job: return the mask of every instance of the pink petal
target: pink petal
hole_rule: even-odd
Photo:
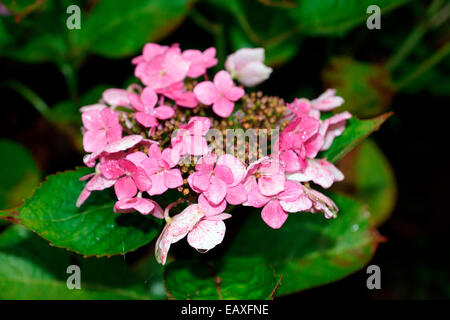
[[[156,108],[155,109],[155,116],[159,119],[164,120],[172,118],[175,113],[175,112],[173,108],[169,106],[164,105]]]
[[[214,113],[221,117],[226,118],[230,116],[234,109],[234,102],[233,102],[222,96],[219,96],[213,105],[213,109]]]
[[[151,176],[152,187],[148,190],[147,191],[147,192],[150,196],[162,194],[168,190],[168,188],[165,183],[164,174],[165,173],[161,172]]]
[[[247,193],[243,185],[241,184],[235,185],[237,186],[227,188],[226,200],[229,204],[234,205],[238,205],[243,203],[247,201]]]
[[[131,198],[135,196],[137,192],[137,188],[132,178],[127,176],[125,176],[117,180],[117,181],[114,186],[115,192],[118,199],[120,200],[128,198]]]
[[[281,152],[280,156],[280,160],[285,164],[285,170],[288,172],[293,172],[298,171],[300,170],[300,166],[298,158],[298,155],[292,150],[289,150]]]
[[[209,250],[213,248],[222,242],[226,231],[226,227],[223,221],[215,221],[201,220],[189,233],[187,239],[189,244],[194,248],[198,250]]]
[[[85,188],[84,188],[78,198],[76,203],[76,207],[80,207],[87,199],[91,194],[92,193]]]
[[[194,172],[193,174],[188,177],[188,181],[191,187],[195,190],[197,190],[201,192],[205,192],[209,188],[211,179],[211,175],[208,173]]]
[[[137,121],[145,127],[147,128],[154,127],[158,125],[158,121],[157,120],[154,116],[144,112],[136,112],[135,115],[136,121]]]
[[[204,216],[205,212],[203,208],[196,204],[190,205],[179,214],[173,217],[171,223],[166,225],[162,232],[158,238],[155,247],[155,254],[156,260],[160,263],[164,265],[166,261],[168,252],[172,243],[174,243],[185,237],[200,220]]]
[[[105,130],[89,130],[84,134],[83,139],[83,146],[86,152],[93,152],[101,150],[107,145],[107,141],[106,132]]]
[[[258,188],[261,193],[262,194],[266,196],[271,196],[275,195],[284,190],[285,186],[285,183],[286,179],[284,174],[275,174],[273,175],[269,175],[271,176],[265,175],[261,176],[258,180]]]
[[[93,111],[84,112],[82,115],[82,120],[84,127],[88,130],[99,130],[104,129],[104,126],[101,115],[101,111],[97,110],[91,110]]]
[[[217,159],[217,155],[212,153],[211,153],[204,155],[197,163],[195,167],[196,170],[199,171],[206,173],[209,173],[214,170],[213,169]]]
[[[116,181],[115,180],[107,179],[101,175],[96,175],[86,184],[85,188],[89,191],[103,190],[113,186],[114,185]]]
[[[216,165],[216,167],[214,169],[214,175],[218,178],[224,182],[228,185],[232,184],[234,180],[233,178],[233,174],[231,170],[231,169],[226,166],[222,165]]]
[[[212,176],[210,180],[210,184],[208,189],[204,193],[205,197],[213,204],[216,205],[223,201],[225,197],[227,191],[227,187],[225,183],[220,179],[216,177]]]
[[[210,105],[212,104],[218,99],[219,95],[215,86],[211,81],[205,81],[196,85],[194,89],[194,93],[197,99],[202,103],[206,105]]]
[[[104,148],[104,151],[108,153],[113,153],[126,150],[136,145],[144,139],[141,135],[130,135],[124,137],[119,140],[113,142]]]
[[[214,80],[214,84],[217,88],[218,92],[224,94],[232,88],[236,86],[235,85],[230,75],[227,71],[223,70],[221,70],[215,75]]]
[[[163,63],[163,67],[166,72],[170,75],[172,79],[172,83],[183,80],[187,74],[191,63],[187,60],[182,57],[178,50],[170,50],[166,54]]]
[[[146,110],[151,109],[156,105],[158,99],[157,95],[153,89],[149,87],[145,87],[147,88],[144,88],[141,94],[141,98],[142,102],[145,107]]]
[[[127,212],[131,212],[135,210],[143,214],[148,214],[153,210],[155,206],[153,202],[152,201],[148,199],[138,198],[132,198],[130,199],[123,199],[116,202],[114,206],[114,212],[118,213]]]
[[[158,160],[152,158],[148,158],[143,161],[142,161],[140,165],[145,171],[149,177],[153,175],[160,170],[159,163],[158,165]]]
[[[125,172],[123,168],[120,166],[118,161],[114,160],[109,160],[100,164],[100,172],[104,175],[106,179],[117,179],[122,176]]]
[[[181,173],[182,172],[178,169],[173,169],[165,171],[164,175],[164,179],[165,185],[169,188],[176,188],[182,185],[183,185],[183,179]]]
[[[289,202],[287,201],[279,201],[283,209],[287,212],[293,213],[302,211],[306,211],[312,208],[312,202],[306,195],[302,195],[299,197],[294,201]]]
[[[297,199],[303,194],[303,190],[300,184],[296,182],[287,180],[285,183],[285,189],[277,195],[277,199],[284,201],[289,202],[295,201]]]
[[[105,108],[100,111],[101,116],[101,120],[104,126],[111,127],[118,126],[119,124],[119,118],[117,113],[111,109],[109,108]]]
[[[137,187],[140,191],[145,191],[149,190],[152,186],[152,182],[150,178],[148,176],[143,168],[139,167],[133,172],[132,177]]]
[[[201,194],[198,199],[198,203],[204,208],[205,212],[205,216],[209,216],[207,217],[218,215],[224,212],[226,208],[227,204],[225,200],[216,205],[211,204],[203,194]]]
[[[230,185],[230,186],[234,186],[238,184],[243,180],[246,175],[246,169],[243,163],[238,159],[230,154],[223,154],[217,161],[217,165],[222,165],[227,167],[230,168],[233,176],[233,181]]]
[[[128,94],[127,90],[122,89],[118,89],[112,88],[104,91],[102,97],[105,102],[110,105],[115,107],[116,106],[125,106],[129,105]]]
[[[132,162],[137,166],[141,166],[140,165],[144,160],[148,159],[147,155],[144,152],[140,151],[136,151],[126,156],[126,159]]]
[[[154,144],[150,146],[148,152],[149,158],[157,160],[161,159],[162,154],[161,150],[159,146],[155,144]]]
[[[180,159],[180,157],[179,152],[171,148],[167,148],[162,151],[161,159],[163,160],[168,164],[169,168],[172,168],[177,165]]]
[[[138,94],[134,93],[130,93],[128,98],[130,102],[134,109],[138,111],[145,112],[145,107],[142,102]]]
[[[272,200],[262,209],[261,214],[261,216],[264,222],[269,226],[274,229],[279,229],[284,223],[288,217],[288,215],[283,209],[277,200]]]
[[[122,138],[122,128],[119,124],[119,126],[111,127],[111,128],[107,130],[106,135],[107,142],[110,143],[118,140]]]

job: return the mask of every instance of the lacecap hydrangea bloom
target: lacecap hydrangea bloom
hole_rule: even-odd
[[[225,69],[208,76],[209,69],[217,65],[216,49],[182,51],[178,45],[166,46],[150,43],[144,46],[142,54],[132,60],[138,82],[125,89],[112,88],[105,91],[99,102],[81,108],[83,127],[84,162],[94,172],[82,178],[87,182],[76,203],[80,207],[93,192],[112,187],[117,198],[114,208],[115,213],[137,212],[165,220],[165,226],[157,241],[155,251],[157,261],[165,265],[170,245],[186,237],[189,245],[203,253],[222,243],[226,230],[225,220],[231,218],[231,206],[247,206],[261,209],[261,218],[270,228],[280,229],[291,214],[322,212],[327,219],[336,217],[338,209],[332,200],[312,187],[329,188],[334,182],[343,180],[344,176],[333,164],[324,159],[317,158],[319,152],[330,148],[335,137],[341,135],[345,129],[346,121],[352,116],[347,112],[337,113],[323,120],[320,114],[338,108],[344,101],[331,88],[314,100],[299,98],[287,104],[280,98],[253,91],[246,92],[242,86],[254,86],[268,78],[272,70],[264,64],[264,49],[242,49],[228,57]]]

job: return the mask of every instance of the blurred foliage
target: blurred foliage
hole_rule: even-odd
[[[397,192],[397,188],[393,171],[389,162],[377,145],[373,140],[368,139],[359,146],[353,150],[338,163],[345,176],[345,180],[341,183],[333,186],[333,190],[358,198],[368,205],[372,220],[377,227],[382,224],[387,219],[394,208]]]
[[[45,238],[53,245],[71,250],[86,256],[95,256],[100,257],[121,254],[134,250],[148,243],[157,236],[162,221],[136,213],[124,215],[115,215],[112,210],[114,201],[107,192],[94,192],[80,209],[76,207],[75,203],[85,184],[80,178],[92,172],[90,168],[81,168],[75,171],[69,171],[51,176],[43,183],[17,212],[0,212],[0,216],[23,225]]]
[[[271,229],[262,221],[258,210],[254,210],[241,229],[239,234],[233,241],[231,247],[225,256],[256,257],[262,258],[274,267],[276,272],[284,276],[278,294],[288,294],[338,280],[363,267],[372,258],[378,243],[377,232],[371,228],[370,220],[370,214],[363,205],[349,198],[334,194],[332,198],[340,209],[339,217],[331,221],[327,221],[323,216],[301,213],[291,214],[283,228],[278,230]]]
[[[144,279],[130,269],[122,257],[106,258],[101,259],[95,258],[82,258],[78,256],[74,256],[62,249],[48,247],[48,243],[20,225],[16,225],[9,228],[0,235],[0,287],[0,299],[91,299],[95,300],[110,299],[143,299],[162,298],[156,294],[145,284]],[[79,265],[81,272],[81,290],[69,290],[66,284],[67,278],[71,275],[66,273],[66,268],[71,265]],[[148,268],[146,273],[158,273],[159,266],[153,265],[153,268]]]
[[[398,92],[416,93],[421,91],[444,96],[450,95],[450,40],[450,4],[446,0],[419,1],[397,0],[226,0],[129,0],[2,0],[3,8],[0,18],[0,57],[27,65],[52,63],[65,79],[68,95],[56,103],[37,94],[36,88],[25,85],[27,79],[2,79],[1,86],[19,93],[51,124],[70,137],[74,145],[81,151],[79,107],[97,102],[110,79],[101,78],[95,85],[80,92],[80,75],[91,59],[107,59],[114,69],[114,59],[128,59],[139,54],[144,44],[150,41],[179,41],[183,49],[189,44],[202,49],[215,45],[220,66],[230,52],[243,47],[265,47],[267,64],[276,68],[272,76],[277,80],[264,85],[308,94],[310,99],[320,91],[315,80],[320,80],[325,87],[335,87],[346,102],[339,111],[346,109],[361,118],[376,117],[368,120],[351,119],[344,134],[336,139],[333,148],[320,155],[334,162],[340,159],[383,123],[389,116],[392,101]],[[155,238],[160,226],[154,219],[137,215],[117,216],[112,211],[112,201],[107,193],[94,193],[82,209],[77,209],[73,204],[84,184],[77,179],[90,171],[82,169],[51,176],[20,209],[11,209],[32,193],[42,176],[33,159],[23,147],[11,141],[1,140],[0,216],[14,222],[19,222],[57,247],[63,247],[87,256],[124,255],[124,257],[84,259],[79,255],[48,246],[48,242],[20,226],[3,224],[0,235],[0,298],[29,299],[148,299],[165,297],[161,267],[155,263],[152,253],[138,254],[138,262],[124,261],[126,253],[147,244]],[[231,246],[220,258],[213,261],[192,261],[173,260],[164,271],[166,289],[170,298],[242,298],[261,299],[272,298],[274,292],[288,294],[338,280],[363,267],[371,258],[380,239],[372,225],[381,225],[389,216],[395,204],[396,184],[390,164],[375,143],[369,140],[340,160],[339,164],[347,179],[334,190],[348,195],[331,194],[340,208],[340,218],[328,222],[318,215],[292,214],[283,230],[270,230],[261,220],[257,211],[247,218]],[[69,264],[80,264],[84,277],[82,291],[67,290],[65,270]],[[382,30],[366,30],[367,6],[377,4],[383,13]],[[67,7],[74,4],[81,7],[81,30],[70,30],[66,27]],[[385,19],[396,22],[396,13],[389,12],[402,6],[407,32],[385,31]],[[197,28],[186,33],[179,26],[186,20]],[[317,78],[309,72],[316,67]]]
[[[277,289],[281,279],[280,275],[276,275],[273,269],[261,259],[245,257],[243,258],[227,258],[207,265],[200,261],[184,260],[178,260],[171,263],[165,268],[164,274],[165,284],[168,296],[173,299],[206,300],[210,299],[223,300],[263,300],[272,299]]]
[[[1,139],[0,142],[0,150],[3,150],[0,154],[0,174],[1,178],[0,183],[0,209],[8,209],[19,205],[31,194],[33,189],[38,185],[41,179],[41,173],[32,157],[26,149],[20,145],[12,141]]]

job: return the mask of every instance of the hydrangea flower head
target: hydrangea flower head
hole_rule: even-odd
[[[155,250],[156,259],[162,264],[166,263],[171,246],[185,237],[189,245],[201,252],[205,252],[222,243],[226,230],[226,220],[232,217],[231,211],[236,205],[259,209],[262,220],[273,229],[282,228],[290,215],[299,212],[323,212],[326,218],[334,218],[339,210],[333,202],[314,187],[330,188],[333,183],[344,179],[343,173],[326,159],[319,157],[321,151],[330,148],[335,138],[343,133],[351,114],[344,112],[323,117],[322,113],[333,110],[344,102],[331,88],[315,99],[298,98],[289,103],[278,97],[266,96],[259,92],[248,92],[234,83],[233,77],[246,86],[252,86],[266,79],[273,70],[263,65],[264,49],[243,49],[229,56],[226,63],[228,71],[220,70],[214,75],[208,75],[211,67],[217,65],[215,47],[202,51],[191,49],[183,51],[177,44],[166,46],[150,43],[145,45],[142,54],[132,60],[139,83],[134,84],[125,89],[112,88],[105,91],[101,100],[81,108],[83,143],[86,153],[83,162],[95,172],[81,178],[87,182],[75,204],[80,207],[93,192],[113,188],[116,201],[113,209],[116,214],[127,214],[134,212],[164,220],[165,225],[156,243]],[[250,140],[252,134],[263,136],[268,139]],[[239,139],[239,131],[246,130],[243,141]]]

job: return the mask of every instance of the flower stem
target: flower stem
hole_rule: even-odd
[[[47,118],[50,112],[50,109],[46,102],[39,97],[35,92],[25,85],[17,81],[13,80],[10,80],[0,83],[0,85],[10,88],[14,90],[27,100],[41,115]]]
[[[397,88],[399,89],[403,88],[417,78],[430,69],[436,65],[447,56],[450,52],[450,42],[440,49],[428,59],[424,62],[412,72],[396,83]]]
[[[187,201],[185,199],[181,198],[171,203],[165,208],[164,213],[164,218],[167,224],[170,224],[172,220],[172,219],[169,215],[169,211],[175,206],[182,202]]]

